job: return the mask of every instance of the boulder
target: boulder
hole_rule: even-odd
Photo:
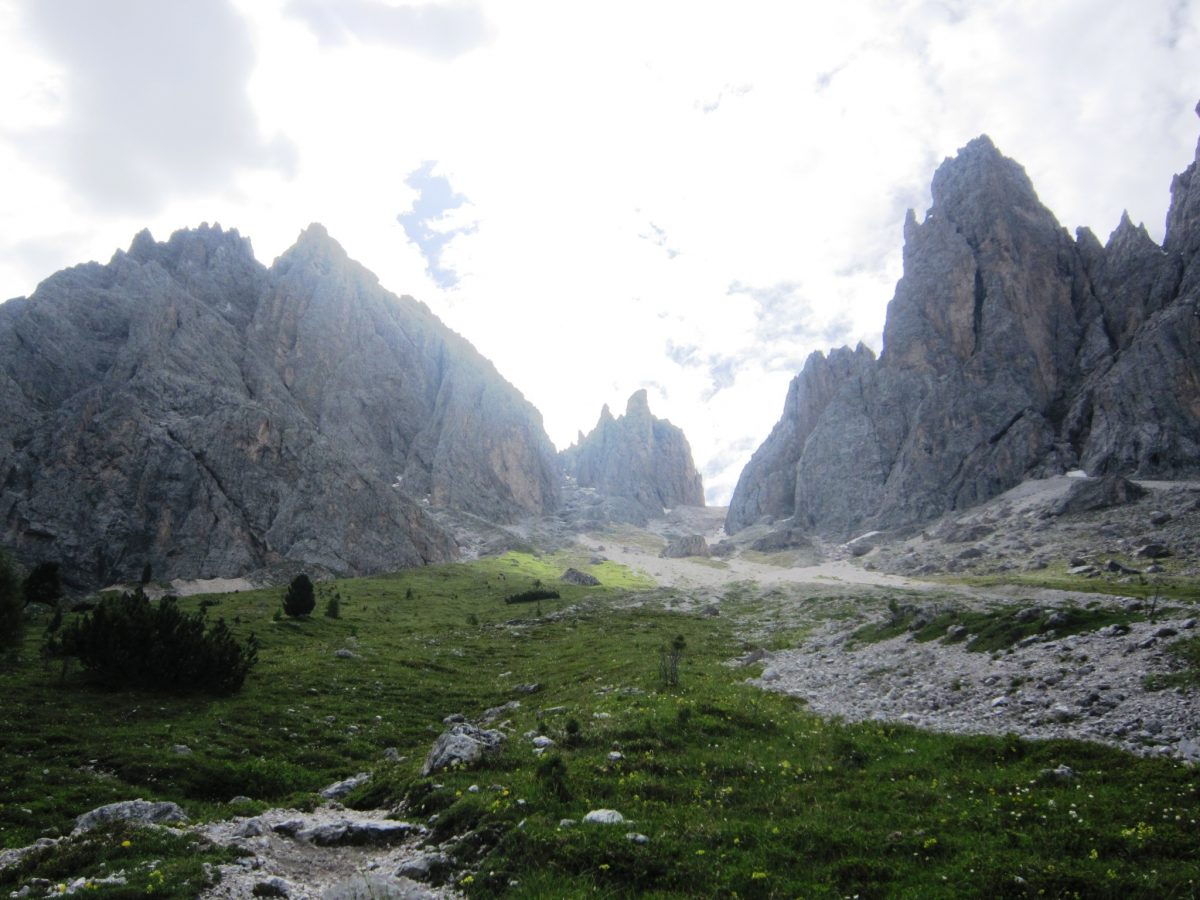
[[[673,539],[659,554],[661,558],[708,557],[709,553],[707,542],[702,535],[689,535]]]
[[[610,809],[599,809],[588,812],[582,822],[590,824],[602,824],[606,825],[619,824],[623,824],[627,822],[625,818],[620,812]]]
[[[594,576],[571,567],[566,570],[560,578],[563,582],[584,586],[596,586],[600,585],[599,579]]]
[[[170,802],[151,802],[140,799],[109,804],[95,809],[78,817],[73,830],[73,834],[80,834],[102,825],[118,821],[122,821],[140,825],[182,823],[188,821],[187,815],[177,804]]]
[[[1146,489],[1116,474],[1094,479],[1076,479],[1065,495],[1051,507],[1050,514],[1058,516],[1092,511],[1131,503],[1146,495]]]
[[[375,846],[401,842],[413,833],[422,831],[421,827],[406,822],[378,820],[346,820],[341,822],[323,823],[302,829],[295,834],[296,839],[319,846]]]
[[[426,758],[421,771],[422,776],[453,766],[470,766],[486,755],[497,752],[505,740],[505,734],[496,730],[486,730],[467,723],[457,723],[452,725],[438,737]]]
[[[341,799],[359,787],[369,782],[371,777],[370,772],[364,772],[332,784],[320,791],[320,795],[327,799]]]

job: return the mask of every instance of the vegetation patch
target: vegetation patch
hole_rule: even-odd
[[[1169,673],[1154,673],[1145,677],[1144,684],[1148,690],[1159,690],[1179,688],[1192,689],[1200,687],[1200,635],[1175,641],[1166,647],[1166,651],[1174,660],[1177,670]]]
[[[909,633],[918,641],[925,642],[937,640],[947,643],[965,641],[965,649],[974,652],[989,652],[1006,649],[1034,636],[1065,636],[1095,631],[1111,625],[1127,625],[1132,622],[1146,620],[1147,614],[1093,604],[1087,607],[1070,606],[1057,608],[1019,607],[1010,606],[984,611],[939,607],[925,607],[890,600],[886,619],[860,627],[851,636],[851,641],[859,643],[875,643]]]
[[[235,695],[182,697],[134,688],[100,691],[76,675],[63,680],[38,657],[43,636],[27,633],[15,661],[1,669],[0,844],[13,848],[69,833],[76,815],[106,803],[136,797],[179,802],[195,822],[251,813],[267,805],[313,806],[319,789],[358,771],[373,771],[371,782],[345,799],[350,806],[400,807],[405,818],[428,821],[459,866],[455,886],[469,896],[734,896],[746,897],[1191,896],[1200,874],[1194,838],[1200,810],[1193,770],[1172,760],[1142,759],[1091,744],[943,735],[877,723],[847,724],[819,719],[793,697],[756,690],[726,661],[753,646],[739,636],[738,612],[776,603],[746,586],[729,587],[718,618],[665,609],[671,595],[559,584],[560,599],[542,601],[553,616],[501,601],[561,572],[559,559],[512,553],[495,559],[315,585],[318,608],[337,595],[341,614],[274,621],[285,588],[178,600],[180,610],[223,617],[239,640],[260,633],[259,661]],[[37,880],[93,879],[99,896],[197,896],[207,862],[223,854],[188,835],[112,831],[62,842],[0,872],[0,892],[17,891]],[[448,714],[477,715],[513,700],[504,749],[475,767],[420,777],[420,764]],[[585,823],[587,812],[616,809],[626,821],[613,825]],[[1048,780],[1040,774],[1064,764],[1077,774],[1071,781]],[[101,877],[123,868],[127,886],[101,885]],[[545,755],[535,755],[531,732],[554,741]],[[840,610],[847,598],[822,595],[812,603]]]

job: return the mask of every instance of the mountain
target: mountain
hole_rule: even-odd
[[[790,385],[782,418],[745,468],[736,487],[725,526],[732,533],[766,517],[793,518],[793,525],[831,536],[910,525],[981,502],[1026,479],[1081,467],[1089,473],[1173,477],[1200,471],[1200,157],[1174,180],[1163,247],[1125,216],[1104,246],[1085,228],[1071,237],[1040,202],[1025,171],[982,135],[939,166],[932,183],[933,204],[921,223],[910,210],[904,225],[904,272],[888,308],[880,358],[864,347],[813,354]]]
[[[498,522],[555,509],[560,495],[556,457],[535,409],[465,340],[448,329],[422,303],[388,293],[318,225],[311,225],[268,270],[255,260],[248,240],[219,226],[180,231],[161,244],[144,231],[106,265],[82,264],[49,277],[32,295],[0,306],[0,539],[25,561],[58,560],[71,584],[93,586],[136,578],[148,562],[157,578],[231,576],[285,561],[310,562],[347,575],[454,558],[456,544],[425,507],[449,507]]]
[[[611,503],[611,517],[640,524],[651,518],[660,517],[664,509],[679,506],[704,506],[703,482],[695,467],[690,447],[681,429],[650,414],[646,390],[639,390],[629,397],[624,415],[614,418],[606,404],[603,408],[598,423],[588,435],[580,434],[576,443],[560,454],[562,468],[580,487],[593,489]]]

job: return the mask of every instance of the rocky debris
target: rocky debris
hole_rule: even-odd
[[[667,421],[650,414],[646,390],[639,390],[629,398],[625,414],[615,419],[606,405],[596,426],[587,436],[580,434],[576,443],[559,455],[563,470],[583,488],[591,488],[604,497],[625,499],[630,504],[624,509],[617,507],[610,510],[616,520],[643,524],[650,519],[661,517],[666,509],[682,505],[703,507],[705,503],[701,478],[695,467],[690,447],[682,431]]]
[[[185,823],[189,819],[181,807],[171,802],[151,802],[140,799],[118,802],[99,807],[78,817],[72,833],[81,834],[99,826],[118,821],[122,821],[140,825]]]
[[[709,550],[703,535],[687,535],[673,539],[660,553],[660,558],[709,557]]]
[[[0,539],[27,564],[54,559],[71,585],[84,588],[136,581],[147,562],[160,580],[240,575],[293,559],[345,575],[452,559],[456,544],[425,509],[448,506],[498,523],[553,511],[559,503],[559,465],[536,410],[466,341],[447,328],[421,302],[390,294],[316,224],[268,269],[254,259],[248,240],[217,226],[177,232],[164,244],[143,233],[106,265],[92,263],[65,270],[44,280],[32,296],[0,304],[0,391],[6,413],[0,428]]]
[[[954,573],[992,575],[1013,571],[1036,571],[1059,565],[1068,575],[1119,582],[1123,578],[1139,579],[1154,575],[1200,577],[1200,511],[1194,507],[1200,495],[1200,481],[1128,483],[1145,495],[1129,503],[1061,516],[1051,514],[1077,485],[1101,480],[1058,476],[1044,479],[1032,479],[964,513],[956,511],[928,524],[921,532],[883,534],[872,538],[877,550],[867,560],[881,572],[914,576]],[[974,544],[982,554],[964,558],[956,545],[943,539],[957,530],[970,528],[975,522],[986,522],[994,531]],[[1170,572],[1148,557],[1136,554],[1145,547],[1156,553],[1159,547],[1170,550]],[[1149,524],[1149,510],[1167,511],[1170,519],[1158,527]],[[847,557],[845,548],[824,546],[823,550]]]
[[[563,582],[584,586],[596,586],[600,585],[599,579],[594,576],[571,567],[566,570],[560,578]]]
[[[341,799],[359,787],[369,782],[371,778],[370,772],[363,772],[330,785],[320,791],[320,795],[327,799]]]
[[[725,529],[732,534],[763,520],[792,518],[796,527],[840,539],[869,528],[892,529],[929,521],[947,511],[970,508],[1030,478],[1081,468],[1096,476],[1185,477],[1198,471],[1200,436],[1196,386],[1200,381],[1200,316],[1192,287],[1200,283],[1197,162],[1173,184],[1167,235],[1162,248],[1125,216],[1105,247],[1086,229],[1073,240],[1038,199],[1024,170],[980,136],[943,163],[932,178],[933,205],[921,222],[910,210],[904,225],[904,273],[888,310],[880,359],[864,346],[811,355],[789,388],[781,419],[742,473],[729,508]]]
[[[431,862],[440,855],[419,845],[426,834],[424,827],[388,819],[383,811],[352,811],[332,804],[307,812],[283,809],[270,809],[254,819],[220,821],[194,826],[193,831],[218,845],[235,848],[243,855],[234,863],[220,866],[221,880],[201,896],[206,900],[233,900],[250,896],[285,896],[296,900],[338,900],[392,898],[412,900],[459,897],[453,889],[432,887],[428,882],[444,882],[451,874],[448,859],[444,867]],[[430,858],[430,865],[422,866],[421,859]],[[285,893],[262,893],[277,888]],[[246,828],[248,822],[258,822],[256,827]]]
[[[421,774],[425,776],[451,766],[468,766],[476,762],[486,754],[497,752],[505,740],[505,735],[497,730],[486,730],[464,722],[459,722],[452,725],[437,738],[422,767]]]
[[[1063,498],[1049,510],[1051,515],[1059,516],[1099,510],[1130,503],[1142,498],[1147,494],[1145,489],[1121,476],[1111,475],[1095,479],[1087,478],[1077,479]]]
[[[335,651],[334,656],[340,659],[353,659],[358,657],[358,654],[347,648],[341,648]]]
[[[584,823],[609,825],[620,824],[626,824],[627,820],[620,812],[610,809],[599,809],[590,811],[586,814],[583,820]]]
[[[1188,758],[1200,745],[1200,693],[1145,689],[1146,676],[1171,671],[1172,661],[1162,645],[1177,633],[1176,624],[1137,622],[1107,626],[1096,631],[1057,638],[1052,631],[1032,636],[1003,652],[969,652],[962,640],[916,642],[911,633],[873,644],[846,643],[855,626],[831,621],[799,648],[772,653],[769,666],[754,682],[763,688],[802,697],[814,712],[853,721],[892,721],[938,731],[1097,741],[1143,755]],[[1059,610],[1045,606],[1019,608],[1018,615],[1053,617]],[[1105,601],[1120,609],[1127,602],[1113,597]]]

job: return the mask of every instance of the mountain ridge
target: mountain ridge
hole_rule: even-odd
[[[87,263],[49,276],[31,296],[0,305],[0,396],[8,413],[0,424],[0,535],[26,562],[56,559],[73,585],[88,586],[133,579],[148,562],[159,578],[231,576],[291,559],[348,574],[451,559],[457,554],[453,538],[422,509],[424,505],[454,507],[498,521],[552,511],[561,498],[556,459],[537,412],[465,339],[446,328],[422,303],[388,293],[317,224],[268,268],[255,260],[248,239],[207,224],[158,243],[145,230],[107,264]]]

